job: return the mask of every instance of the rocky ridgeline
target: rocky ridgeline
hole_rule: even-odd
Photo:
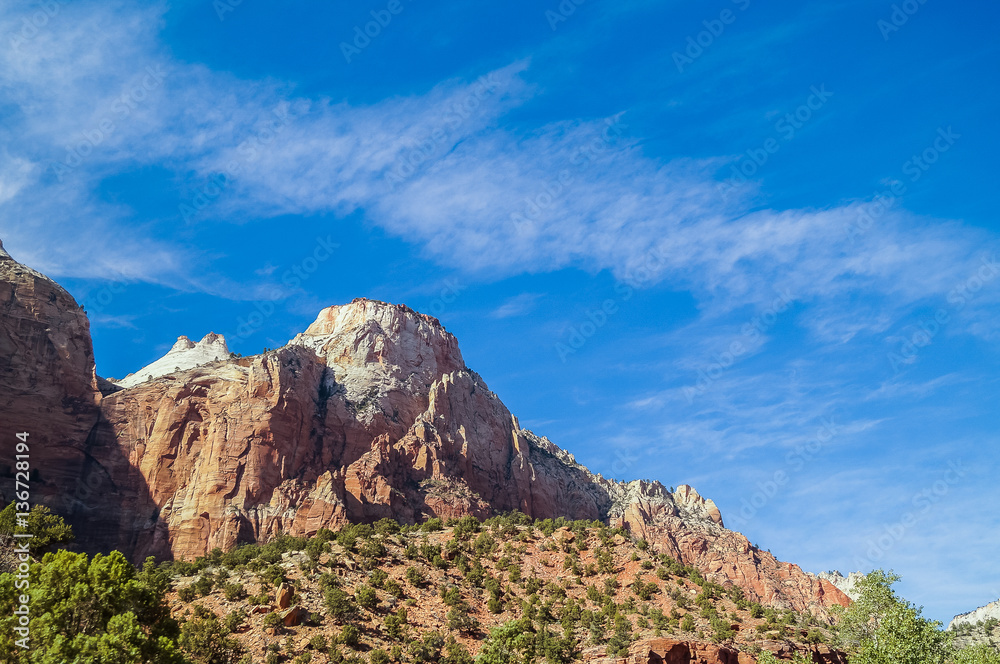
[[[855,590],[857,583],[866,576],[860,572],[851,572],[845,577],[837,570],[818,573],[817,578],[827,580],[853,600],[857,598],[858,594]]]
[[[1000,599],[969,612],[955,616],[949,624],[948,629],[950,630],[964,624],[972,625],[990,620],[1000,620]]]
[[[711,581],[742,586],[751,599],[779,607],[825,613],[830,606],[850,602],[835,586],[752,546],[742,534],[725,529],[719,509],[688,486],[672,492],[656,481],[615,482],[592,473],[551,442],[524,429],[478,374],[466,367],[456,339],[435,319],[402,306],[364,299],[322,310],[314,323],[281,348],[248,358],[229,357],[222,337],[210,335],[196,345],[184,338],[163,358],[114,386],[96,377],[87,316],[63,288],[4,254],[0,255],[0,286],[5,305],[0,323],[5,392],[0,402],[0,422],[32,435],[33,496],[67,517],[87,551],[120,549],[135,560],[148,556],[190,558],[242,542],[267,540],[280,532],[306,535],[350,522],[371,522],[386,516],[410,524],[430,517],[487,516],[516,509],[535,518],[598,519],[627,529],[654,549],[700,569]]]
[[[230,353],[225,340],[223,336],[214,333],[210,333],[196,343],[192,342],[187,336],[180,336],[167,354],[139,371],[117,381],[110,379],[119,386],[127,388],[132,387],[148,380],[171,373],[192,368],[229,357]]]

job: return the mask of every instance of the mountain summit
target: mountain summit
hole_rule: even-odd
[[[120,549],[132,557],[190,558],[243,542],[267,540],[279,533],[311,535],[321,528],[388,517],[407,522],[472,515],[483,517],[516,509],[535,518],[597,519],[626,529],[657,551],[699,568],[711,581],[742,587],[749,598],[775,606],[825,613],[830,606],[850,602],[838,588],[752,546],[742,534],[726,529],[717,506],[686,485],[672,491],[657,481],[618,482],[594,474],[549,440],[523,428],[480,376],[466,366],[456,339],[436,319],[403,306],[365,299],[323,309],[314,323],[282,348],[247,358],[230,357],[223,338],[210,334],[195,345],[183,336],[166,357],[113,386],[96,377],[87,317],[71,297],[55,283],[4,255],[0,257],[0,285],[6,305],[0,323],[4,362],[0,370],[9,391],[0,402],[0,419],[32,434],[32,465],[40,470],[33,494],[70,520],[86,550]]]

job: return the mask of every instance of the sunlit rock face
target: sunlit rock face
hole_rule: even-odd
[[[44,499],[73,523],[82,547],[91,551],[119,548],[138,561],[147,555],[188,558],[281,533],[308,534],[351,521],[371,521],[388,516],[408,523],[434,516],[488,515],[516,509],[536,518],[598,519],[627,528],[655,549],[701,569],[712,581],[740,584],[752,600],[824,614],[828,607],[850,601],[832,585],[753,547],[743,535],[726,529],[718,507],[686,485],[671,491],[657,481],[616,482],[592,473],[547,439],[524,429],[477,373],[466,367],[456,339],[435,319],[402,306],[364,299],[322,310],[315,322],[280,349],[247,358],[230,357],[223,338],[210,334],[195,344],[183,336],[165,357],[113,385],[96,377],[87,318],[70,296],[52,281],[3,255],[0,260],[6,304],[2,320],[4,394],[0,416],[37,436]],[[57,486],[83,486],[72,500],[59,500]]]

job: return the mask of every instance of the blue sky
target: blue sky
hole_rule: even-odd
[[[266,3],[205,0],[167,4],[96,2],[7,3],[0,11],[0,237],[14,257],[61,280],[91,314],[99,374],[120,377],[162,355],[179,335],[226,334],[231,349],[246,354],[281,345],[311,322],[320,308],[366,295],[434,314],[459,338],[466,358],[522,421],[609,477],[692,484],[718,503],[729,526],[807,570],[893,568],[903,576],[902,594],[942,620],[1000,597],[997,462],[1000,222],[995,217],[998,45],[994,33],[1000,9],[987,2],[660,2],[412,2]]]

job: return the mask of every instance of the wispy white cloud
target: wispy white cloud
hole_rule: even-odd
[[[497,308],[490,313],[491,318],[501,319],[522,316],[529,314],[534,310],[538,302],[545,295],[538,293],[522,293],[518,295],[510,298]]]
[[[533,93],[523,75],[529,63],[523,60],[474,81],[446,81],[423,94],[359,106],[297,96],[289,83],[250,81],[174,60],[157,42],[163,8],[83,4],[70,7],[41,34],[4,57],[0,91],[17,110],[9,118],[20,133],[2,172],[5,217],[22,219],[17,228],[3,228],[10,244],[57,274],[95,275],[113,273],[196,289],[180,277],[199,251],[154,239],[155,234],[130,220],[130,211],[100,200],[93,191],[103,175],[138,164],[167,165],[187,181],[189,197],[179,196],[178,206],[191,204],[206,181],[225,182],[198,219],[229,222],[278,214],[359,211],[392,234],[423,246],[429,257],[486,277],[575,266],[612,272],[622,279],[647,285],[665,280],[695,293],[706,310],[736,308],[787,288],[804,302],[863,292],[884,297],[893,313],[924,299],[945,295],[975,251],[997,239],[956,223],[926,222],[897,211],[859,241],[850,242],[846,230],[859,214],[860,204],[813,210],[751,210],[751,189],[722,198],[715,175],[723,161],[678,159],[666,163],[646,157],[627,131],[627,118],[570,120],[546,125],[526,133],[505,128],[501,118],[513,108],[529,102]],[[884,328],[885,311],[859,319],[819,308],[804,321],[818,336],[845,341],[860,331]],[[46,166],[66,161],[66,145],[78,152],[109,118],[115,127],[92,145],[84,168],[63,171],[61,183]],[[9,8],[0,23],[10,28],[21,16]],[[53,224],[66,230],[53,244]]]

